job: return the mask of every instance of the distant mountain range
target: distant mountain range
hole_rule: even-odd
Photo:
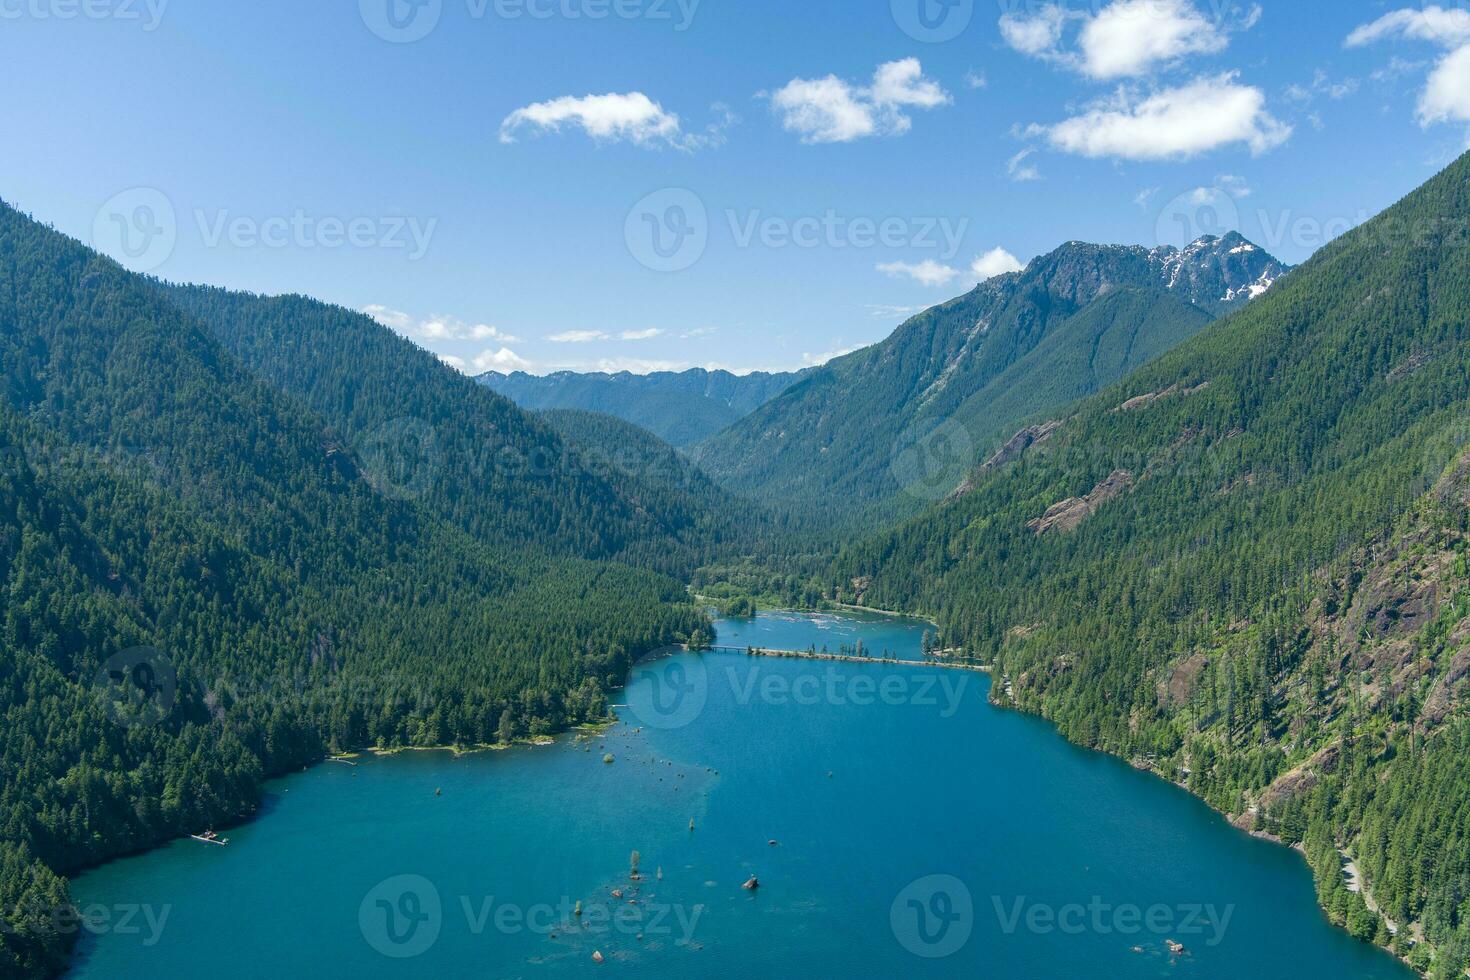
[[[714,478],[736,492],[804,511],[818,521],[897,516],[953,492],[976,461],[989,455],[1021,427],[1111,383],[1197,333],[1212,320],[1266,293],[1289,269],[1264,250],[1234,233],[1202,238],[1183,249],[1104,246],[1073,242],[1031,262],[1025,270],[985,281],[968,294],[913,317],[885,341],[812,370],[789,389],[730,428],[694,448],[693,455]]]
[[[520,372],[507,375],[491,371],[477,380],[529,410],[572,409],[604,413],[641,426],[675,447],[688,447],[722,430],[786,390],[801,377],[802,372],[737,375],[721,370],[694,369],[678,373],[660,372],[646,375],[560,372],[541,377]]]

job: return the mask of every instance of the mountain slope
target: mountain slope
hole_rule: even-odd
[[[1102,296],[1056,328],[1038,346],[964,401],[955,411],[955,417],[974,420],[970,432],[972,444],[988,447],[1013,434],[1016,421],[1034,418],[1100,390],[1197,333],[1212,320],[1208,313],[1168,293],[1126,286]],[[944,489],[954,486],[951,478]]]
[[[539,411],[536,416],[559,434],[568,446],[582,457],[585,468],[596,473],[606,473],[609,479],[636,479],[643,485],[682,495],[697,501],[699,510],[708,511],[732,508],[753,511],[750,505],[731,498],[677,450],[650,432],[613,416],[597,412],[566,409]]]
[[[1470,863],[1461,834],[1422,835],[1433,824],[1462,826],[1470,776],[1462,758],[1431,781],[1415,783],[1426,752],[1445,765],[1463,741],[1468,590],[1462,558],[1469,519],[1462,452],[1470,437],[1470,162],[1468,155],[1385,214],[1333,243],[1262,298],[1074,409],[1047,437],[972,477],[970,491],[847,553],[832,574],[841,598],[938,615],[949,643],[996,665],[996,696],[1055,720],[1069,738],[1132,758],[1184,783],[1241,822],[1306,844],[1331,913],[1363,936],[1388,941],[1388,931],[1340,881],[1338,847],[1362,856],[1369,883],[1399,919],[1421,921],[1452,966],[1470,946]]]
[[[504,477],[484,500],[504,533],[473,523],[418,475],[425,459],[380,438],[351,443],[339,427],[245,370],[202,323],[167,301],[156,285],[0,204],[0,720],[0,975],[55,973],[75,934],[67,929],[65,875],[89,864],[239,818],[256,806],[261,779],[348,747],[493,742],[603,716],[606,696],[639,654],[707,628],[678,582],[647,571],[581,559],[576,552],[631,554],[658,541],[654,516],[574,461],[520,478]],[[570,456],[554,432],[471,383],[471,394],[504,405],[500,447],[524,458]],[[464,470],[456,440],[444,439],[429,474]],[[141,657],[154,680],[143,686],[128,657]]]
[[[800,373],[755,373],[739,376],[723,371],[691,370],[682,372],[654,372],[646,375],[560,372],[542,377],[518,372],[508,375],[491,372],[479,377],[481,383],[530,410],[575,409],[609,414],[644,428],[676,447],[688,447],[730,426],[787,389],[799,379]]]
[[[353,448],[406,456],[408,475],[391,481],[422,506],[486,542],[532,543],[549,552],[593,558],[610,558],[684,574],[731,534],[725,509],[670,492],[670,485],[643,484],[643,471],[585,468],[585,457],[568,446],[552,428],[364,315],[299,296],[268,297],[197,286],[164,287],[166,296],[209,326],[213,335],[245,367],[325,419]]]
[[[988,280],[970,293],[912,318],[887,341],[827,364],[735,426],[695,448],[696,459],[718,481],[733,490],[805,509],[817,521],[902,514],[951,492],[977,458],[984,458],[1031,416],[1060,408],[1078,395],[1091,392],[1192,333],[1217,312],[1237,307],[1277,281],[1285,267],[1235,234],[1200,240],[1185,250],[1110,247],[1071,243],[1032,262],[1025,271]],[[1013,369],[1009,382],[1037,386],[1027,393],[996,386]],[[1108,303],[1089,321],[1065,327],[1098,302]],[[1130,299],[1109,299],[1119,290],[1128,290]]]

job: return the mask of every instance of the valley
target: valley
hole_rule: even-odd
[[[0,977],[220,975],[581,972],[590,964],[682,975],[996,975],[1464,977],[1470,964],[1470,157],[1462,155],[1405,198],[1291,266],[1231,228],[1156,247],[1065,242],[1023,265],[872,264],[934,290],[973,274],[971,290],[917,310],[885,340],[787,372],[488,370],[521,362],[507,346],[480,365],[419,343],[432,333],[519,343],[499,328],[438,318],[394,331],[377,316],[303,295],[177,283],[134,270],[9,204],[0,206]],[[546,344],[641,343],[666,331],[600,328],[548,334]],[[917,62],[883,65],[865,99],[914,79]],[[681,203],[655,229],[692,235]]]

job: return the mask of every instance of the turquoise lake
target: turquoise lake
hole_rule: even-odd
[[[611,975],[676,978],[865,976],[983,978],[1315,977],[1410,978],[1395,959],[1330,927],[1316,906],[1310,873],[1296,852],[1242,835],[1190,794],[1114,759],[1072,747],[1044,722],[987,704],[987,675],[904,663],[853,664],[687,653],[641,665],[616,699],[621,722],[603,736],[562,736],[555,745],[462,756],[429,751],[323,766],[273,783],[257,820],[229,831],[227,848],[187,840],[89,873],[72,883],[76,903],[111,922],[83,938],[77,978],[528,977]],[[869,652],[917,660],[924,623],[876,616],[763,614],[754,621],[718,623],[720,644],[836,651],[861,639]],[[629,879],[633,850],[640,852],[642,881]]]

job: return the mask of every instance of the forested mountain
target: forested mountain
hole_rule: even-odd
[[[249,370],[316,413],[342,435],[348,445],[385,463],[395,490],[486,542],[534,543],[552,553],[615,559],[682,575],[723,548],[744,528],[733,523],[729,507],[676,492],[669,475],[640,469],[588,468],[586,455],[567,445],[553,428],[364,315],[301,296],[268,297],[197,286],[162,287],[171,300],[206,324],[220,344]]]
[[[1055,720],[1071,739],[1125,756],[1182,782],[1243,824],[1305,845],[1330,913],[1361,936],[1404,945],[1419,928],[1439,951],[1433,975],[1458,978],[1470,953],[1470,771],[1464,754],[1470,720],[1470,476],[1470,155],[1395,207],[1330,245],[1262,298],[1067,413],[1065,420],[973,474],[965,492],[896,529],[850,549],[832,575],[839,598],[935,614],[948,642],[995,666],[997,697]],[[1343,885],[1339,847],[1352,854],[1400,938]],[[1428,944],[1413,954],[1427,966]]]
[[[1192,334],[1216,314],[1236,308],[1270,288],[1286,269],[1266,252],[1233,233],[1223,238],[1203,238],[1186,249],[1097,246],[1073,242],[1033,261],[1025,271],[990,279],[968,294],[915,316],[884,342],[826,364],[738,424],[693,449],[696,460],[717,480],[732,490],[792,507],[818,523],[905,514],[952,491],[977,458],[985,458],[1022,424],[1097,390]]]
[[[659,499],[638,499],[642,489],[580,465],[553,430],[466,380],[469,407],[439,415],[445,382],[426,372],[410,376],[424,391],[384,387],[386,353],[344,323],[343,349],[366,360],[358,387],[310,362],[296,366],[322,389],[320,406],[281,391],[287,368],[258,346],[259,378],[156,285],[0,204],[0,692],[0,910],[0,975],[38,975],[59,971],[77,930],[68,927],[65,874],[97,861],[238,818],[254,808],[261,779],[352,746],[494,742],[603,716],[606,692],[642,652],[709,629],[678,582],[655,573],[579,556],[643,558],[661,538]],[[456,427],[494,429],[496,458],[553,460],[453,490],[438,481],[479,464]],[[399,400],[398,415],[376,416],[387,397]],[[403,357],[391,369],[417,370]]]
[[[654,498],[665,495],[675,499],[679,508],[703,514],[720,514],[725,521],[739,520],[746,528],[759,524],[757,507],[726,493],[676,449],[650,432],[613,416],[595,412],[574,410],[548,410],[534,414],[559,434],[571,451],[577,454],[586,470],[605,475],[612,482],[635,482],[644,494]],[[656,509],[675,509],[671,504]]]
[[[578,409],[612,415],[646,429],[680,449],[694,444],[732,425],[794,384],[804,372],[737,375],[721,370],[694,369],[682,372],[655,372],[648,375],[559,372],[542,377],[519,372],[506,375],[491,371],[477,380],[529,410]]]

